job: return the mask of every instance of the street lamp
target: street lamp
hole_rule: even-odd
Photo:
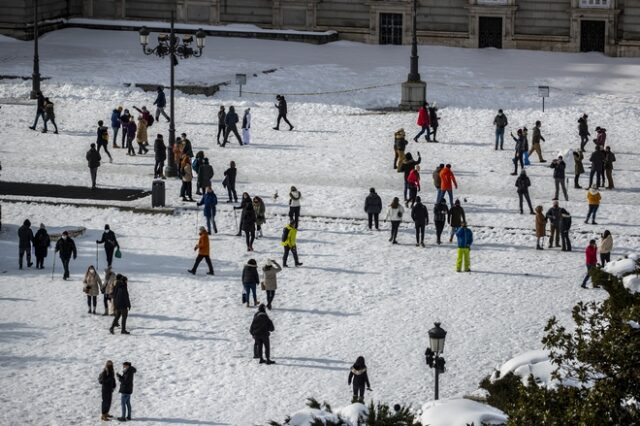
[[[412,31],[412,41],[410,61],[410,70],[406,82],[402,83],[402,93],[400,109],[409,110],[415,110],[422,106],[426,100],[426,83],[422,81],[418,69],[417,38],[417,0],[413,0],[412,19],[413,26]]]
[[[174,103],[175,81],[175,66],[178,65],[178,58],[185,59],[202,56],[203,51],[205,44],[206,33],[200,28],[196,33],[196,49],[192,47],[193,39],[193,35],[186,35],[181,38],[175,35],[174,30],[174,13],[172,10],[171,17],[170,35],[162,33],[158,35],[158,45],[152,49],[148,47],[150,31],[144,26],[139,30],[140,42],[145,55],[156,55],[161,58],[169,55],[170,61],[170,113],[169,144],[167,148],[167,165],[165,169],[165,175],[169,177],[177,177],[177,167],[173,155],[173,149],[175,142],[175,126]]]
[[[428,331],[429,339],[429,346],[425,352],[426,362],[429,367],[435,369],[435,400],[439,400],[439,374],[444,373],[445,371],[445,360],[440,355],[443,353],[444,349],[445,340],[447,332],[440,327],[441,322],[434,322],[435,327]]]
[[[39,91],[40,93],[40,81],[39,64],[38,41],[39,36],[38,25],[38,0],[34,0],[34,55],[33,62],[32,85],[32,89],[30,93],[30,99],[36,99]]]

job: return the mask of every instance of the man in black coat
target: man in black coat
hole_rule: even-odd
[[[131,405],[130,401],[133,390],[133,385],[134,375],[137,371],[135,367],[132,366],[130,362],[123,362],[123,370],[122,374],[116,374],[120,383],[119,392],[121,395],[121,404],[122,416],[116,420],[123,421],[131,420]]]
[[[261,304],[258,309],[258,311],[254,317],[250,329],[250,333],[253,337],[255,341],[255,346],[257,346],[257,354],[260,359],[259,363],[274,364],[275,362],[270,360],[270,338],[269,340],[270,332],[274,332],[274,326],[271,320],[268,316],[265,309],[265,305]],[[263,345],[266,359],[263,358]]]
[[[272,128],[275,130],[279,130],[280,122],[282,118],[290,127],[289,131],[293,130],[294,126],[288,121],[287,116],[287,103],[283,95],[276,95],[277,104],[274,105],[278,110],[278,114],[276,127]]]
[[[170,122],[170,118],[164,110],[166,106],[166,97],[164,92],[164,88],[161,86],[157,86],[157,95],[156,99],[153,104],[156,106],[155,121],[159,121],[160,114],[162,114],[167,121]]]
[[[116,387],[116,382],[114,373],[113,368],[112,361],[109,360],[104,370],[100,374],[98,378],[99,385],[101,383],[102,405],[101,409],[102,415],[101,420],[108,421],[110,417],[109,413],[112,401],[113,392]]]
[[[93,142],[90,146],[90,150],[87,152],[86,157],[90,171],[92,184],[91,188],[96,189],[97,170],[100,165],[101,157],[99,153],[96,149],[96,146]]]
[[[230,106],[225,118],[225,132],[223,142],[221,146],[224,147],[228,140],[229,135],[232,133],[235,135],[238,141],[239,145],[243,145],[242,139],[238,132],[237,128],[237,124],[239,120],[238,116],[235,110],[234,106]]]
[[[553,160],[549,167],[554,168],[553,176],[555,184],[555,192],[554,199],[558,199],[559,195],[559,188],[562,187],[563,194],[565,198],[565,201],[568,201],[568,195],[565,183],[565,174],[566,164],[564,161],[562,156],[558,156],[558,158]]]
[[[211,180],[214,175],[214,170],[210,163],[209,164],[209,159],[205,157],[202,161],[203,161],[198,171],[197,182],[198,186],[202,191],[204,193],[207,187],[211,186]]]
[[[416,196],[416,203],[411,211],[411,217],[415,224],[416,232],[416,246],[425,246],[424,242],[425,228],[429,221],[428,209],[425,205],[421,203],[421,198]]]
[[[100,240],[96,240],[96,244],[104,244],[107,259],[107,263],[110,268],[112,266],[113,256],[115,249],[118,248],[119,250],[119,244],[117,240],[114,232],[110,228],[110,227],[107,223],[104,228],[104,231]]]
[[[604,171],[605,161],[606,157],[604,152],[599,145],[596,145],[595,151],[590,155],[591,168],[589,182],[589,187],[592,187],[593,179],[594,175],[596,175],[596,183],[597,187],[604,186]]]
[[[61,237],[57,242],[55,248],[55,252],[59,252],[59,254],[64,270],[63,279],[66,280],[70,277],[69,269],[69,263],[72,256],[73,256],[74,261],[77,257],[77,252],[75,242],[69,236],[67,231],[64,231]]]
[[[165,179],[164,172],[163,174],[164,163],[167,157],[167,148],[164,142],[162,134],[158,134],[154,144],[155,163],[154,170],[154,178],[160,178]]]
[[[434,206],[434,221],[436,230],[437,244],[440,245],[441,243],[441,237],[447,218],[449,215],[449,209],[447,205],[446,201],[443,197],[438,204],[437,202]]]
[[[379,215],[382,210],[382,202],[380,196],[376,193],[374,188],[370,188],[370,192],[365,201],[364,210],[368,216],[368,226],[371,231],[373,222],[375,222],[375,229],[379,231]]]
[[[243,209],[241,215],[241,219],[242,229],[245,233],[246,242],[247,246],[247,251],[253,251],[252,245],[255,239],[256,219],[256,214],[252,203],[247,203]]]
[[[585,147],[588,141],[590,134],[588,130],[588,114],[584,114],[578,121],[578,127],[579,135],[581,139],[581,152],[585,152]]]
[[[113,293],[113,301],[115,312],[115,317],[109,330],[111,334],[114,334],[114,328],[118,325],[120,317],[122,317],[121,334],[130,334],[126,329],[126,321],[128,316],[128,312],[131,307],[127,284],[127,277],[118,274],[116,277],[116,284]]]
[[[563,214],[568,215],[568,212],[563,208],[559,207],[559,201],[554,198],[552,206],[547,212],[545,217],[550,224],[550,235],[548,244],[548,248],[553,248],[554,237],[555,235],[555,246],[560,248],[560,237],[562,226],[562,220]]]
[[[531,186],[531,182],[524,169],[520,173],[520,174],[516,180],[515,185],[517,187],[517,191],[519,199],[519,204],[520,214],[523,214],[523,198],[525,198],[530,210],[530,214],[535,214],[533,210],[528,188]]]
[[[44,132],[48,131],[47,130],[47,121],[45,117],[45,99],[41,91],[37,91],[37,110],[35,119],[33,125],[29,128],[35,131],[39,119],[41,116],[44,123]]]
[[[409,199],[408,194],[410,190],[410,185],[407,180],[411,171],[415,169],[415,166],[421,164],[421,156],[419,150],[417,153],[418,159],[414,160],[411,153],[406,153],[404,160],[400,166],[398,171],[403,172],[404,176],[404,200],[406,201]]]
[[[26,253],[27,265],[30,268],[33,264],[31,260],[31,245],[34,241],[34,237],[33,233],[31,229],[31,223],[28,219],[24,221],[22,226],[18,229],[19,245],[19,269],[23,269],[23,257]]]

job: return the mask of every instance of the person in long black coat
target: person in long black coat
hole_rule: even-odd
[[[528,206],[530,210],[530,214],[535,214],[533,210],[528,188],[531,186],[531,182],[524,169],[520,173],[520,174],[516,180],[515,185],[517,187],[517,191],[519,199],[519,204],[520,214],[523,214],[523,198],[525,198],[527,202]]]
[[[154,143],[154,153],[155,159],[154,174],[154,178],[165,178],[163,170],[164,168],[164,163],[167,157],[167,148],[164,142],[162,134],[158,134],[156,139]]]
[[[260,304],[258,311],[254,317],[250,327],[250,333],[253,337],[255,341],[254,352],[254,357],[256,356],[260,359],[259,363],[263,364],[264,363],[268,365],[276,363],[270,359],[270,333],[275,330],[273,323],[266,313],[266,309],[264,304]],[[264,348],[264,359],[263,356],[263,346]]]
[[[117,324],[122,316],[121,334],[130,334],[126,329],[126,323],[128,315],[128,312],[131,307],[127,284],[127,277],[118,274],[116,277],[116,284],[113,293],[113,303],[115,311],[115,317],[109,330],[111,334],[114,334],[114,328],[119,325]]]
[[[198,188],[204,193],[207,187],[211,186],[211,181],[214,175],[214,171],[213,167],[209,164],[209,159],[204,157],[197,173],[198,174],[197,179]]]
[[[416,202],[411,211],[411,217],[415,224],[416,234],[416,246],[425,246],[424,242],[425,230],[427,224],[428,226],[429,220],[428,210],[425,205],[421,203],[421,198],[416,196]]]
[[[55,252],[59,252],[59,256],[63,265],[64,272],[63,277],[64,281],[68,279],[70,275],[69,268],[69,263],[72,256],[73,256],[74,261],[77,257],[77,252],[75,242],[69,236],[67,231],[64,231],[60,239],[56,243]]]
[[[274,105],[278,110],[278,114],[276,127],[272,128],[275,130],[279,130],[280,121],[283,119],[290,127],[290,132],[295,127],[291,124],[287,118],[288,109],[286,99],[281,95],[276,95],[277,104]]]
[[[353,394],[352,403],[358,402],[363,403],[364,401],[365,386],[370,391],[371,391],[364,357],[359,356],[351,368],[348,378],[348,385],[353,384]]]
[[[115,374],[112,361],[108,360],[103,370],[98,377],[98,381],[101,386],[102,401],[101,408],[101,421],[108,421],[112,417],[109,413],[112,401],[112,397],[116,386]]]
[[[228,199],[227,203],[236,202],[238,201],[236,189],[236,181],[237,171],[235,162],[231,161],[228,169],[224,173],[225,178],[223,180],[222,185],[227,189],[228,195]]]
[[[239,228],[237,233],[236,236],[241,236],[243,229],[244,229],[242,220],[244,211],[247,207],[251,205],[252,207],[252,201],[250,196],[247,192],[243,192],[241,202],[239,206],[234,206],[233,209],[236,210],[241,210]]]
[[[252,203],[247,203],[242,212],[242,219],[241,217],[242,228],[245,233],[246,242],[247,246],[247,251],[253,251],[253,243],[255,239],[256,225],[256,214]]]
[[[36,259],[36,269],[44,269],[44,258],[46,258],[48,253],[48,249],[50,246],[50,238],[48,233],[44,224],[40,224],[40,228],[35,234],[33,243],[34,245],[34,252]]]
[[[100,240],[96,240],[96,244],[104,244],[105,251],[107,259],[108,266],[112,266],[113,256],[115,249],[118,248],[119,250],[119,244],[117,240],[114,232],[110,228],[110,227],[107,223],[104,228],[104,231]]]
[[[17,231],[19,239],[19,269],[23,269],[23,258],[26,253],[27,265],[30,268],[33,264],[31,260],[31,252],[32,242],[34,241],[34,237],[33,233],[31,229],[31,223],[28,219],[24,221],[22,226]]]
[[[375,229],[379,231],[379,215],[382,210],[382,202],[380,196],[376,193],[375,188],[370,188],[370,192],[365,201],[364,210],[368,216],[368,226],[371,231],[373,223],[375,223]]]
[[[133,391],[133,383],[134,375],[137,371],[135,367],[132,366],[130,362],[123,362],[123,370],[122,374],[117,374],[117,377],[120,382],[119,392],[121,395],[121,404],[122,416],[116,420],[125,421],[131,420],[131,404],[130,402]]]

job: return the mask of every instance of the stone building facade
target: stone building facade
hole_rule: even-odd
[[[640,56],[640,0],[415,0],[417,4],[417,35],[420,43],[476,48],[482,47],[515,48],[571,52],[590,51],[601,51],[610,56]],[[384,44],[409,44],[412,31],[413,0],[40,0],[40,19],[75,17],[102,19],[149,20],[167,20],[171,10],[175,10],[179,22],[210,24],[245,23],[271,29],[336,30],[342,39]],[[6,34],[26,34],[33,15],[33,0],[1,0],[0,5],[0,31]]]

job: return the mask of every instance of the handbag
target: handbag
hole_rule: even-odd
[[[222,182],[222,186],[225,188],[227,187],[228,183],[228,176],[225,176],[225,177]]]
[[[120,258],[122,257],[122,254],[119,248],[120,247],[117,247],[114,256],[119,259]]]

